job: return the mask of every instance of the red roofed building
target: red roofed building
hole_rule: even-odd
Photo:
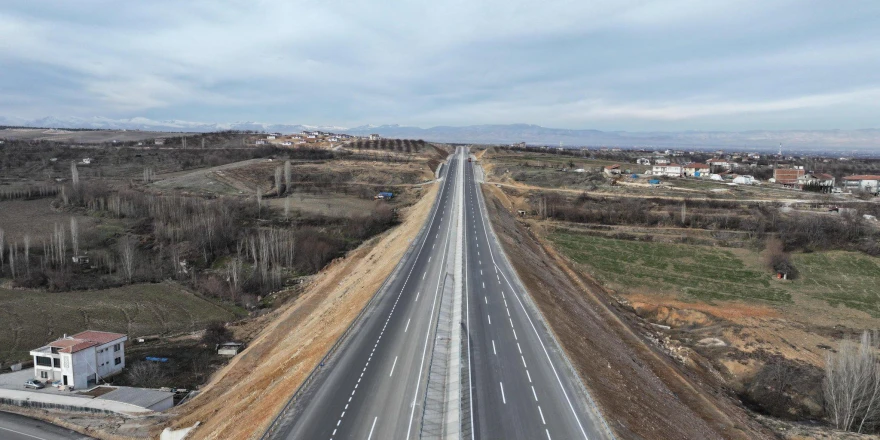
[[[851,191],[853,190],[873,193],[877,194],[880,189],[880,175],[855,175],[851,176],[847,176],[843,177],[844,186]]]
[[[684,175],[692,177],[708,177],[710,173],[710,169],[709,165],[701,163],[690,163],[686,164],[682,167]]]
[[[123,334],[89,330],[70,336],[65,336],[44,346],[29,352],[34,358],[34,369],[35,379],[46,382],[61,381],[62,385],[73,387],[77,389],[85,389],[95,384],[101,379],[117,374],[122,371],[125,365],[124,347],[128,337]]]
[[[803,167],[798,167],[794,168],[780,168],[774,169],[774,175],[775,183],[790,187],[794,187],[798,185],[798,179],[805,175],[805,171]]]
[[[604,173],[609,176],[613,177],[615,176],[619,176],[621,173],[621,168],[619,164],[614,165],[605,166],[604,169]]]

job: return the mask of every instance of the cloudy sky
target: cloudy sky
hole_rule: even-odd
[[[873,128],[880,126],[880,1],[734,0],[595,1],[455,0],[145,1],[141,2],[4,0],[0,6],[0,116],[31,118],[49,116],[172,119],[209,122],[249,121],[352,126],[363,124],[448,125],[531,123],[552,127],[615,130],[711,130]]]

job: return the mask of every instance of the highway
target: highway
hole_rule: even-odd
[[[0,411],[0,439],[7,440],[85,440],[92,438],[64,428],[34,419],[16,414]]]
[[[427,383],[441,299],[446,295],[460,295],[462,322],[452,326],[461,333],[466,347],[459,355],[461,364],[470,374],[452,376],[449,380],[467,379],[461,386],[461,396],[472,403],[460,415],[463,439],[607,439],[600,417],[587,402],[586,395],[536,311],[519,285],[488,223],[486,211],[466,148],[459,147],[439,175],[441,188],[425,226],[391,276],[338,347],[263,437],[269,439],[420,439]],[[452,293],[455,260],[463,266],[464,284]],[[460,230],[464,231],[462,252],[455,252]]]
[[[539,314],[530,303],[527,293],[522,290],[490,226],[484,200],[476,182],[473,164],[468,162],[465,175],[466,249],[465,258],[466,276],[465,301],[470,359],[474,439],[601,439],[607,437],[599,415],[592,411],[576,378],[567,367],[557,344],[545,328]]]
[[[279,420],[278,425],[266,438],[313,439],[393,439],[418,438],[426,383],[426,375],[438,313],[439,297],[451,262],[454,227],[455,180],[459,174],[456,158],[441,170],[441,187],[428,221],[415,242],[412,251],[400,264],[385,287],[368,307],[354,331],[324,366],[313,382]]]

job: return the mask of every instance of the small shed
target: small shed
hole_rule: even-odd
[[[241,352],[244,348],[244,344],[236,342],[226,342],[217,345],[217,352],[219,355],[230,356],[234,356]]]

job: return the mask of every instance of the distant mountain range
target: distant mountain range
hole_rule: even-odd
[[[207,132],[225,130],[245,130],[290,133],[306,130],[317,130],[358,135],[375,133],[384,137],[422,139],[429,141],[457,143],[501,143],[506,144],[522,142],[532,145],[590,146],[701,149],[728,148],[766,150],[776,150],[781,142],[786,151],[857,151],[862,153],[880,150],[880,129],[844,130],[760,130],[737,132],[707,131],[649,132],[604,131],[585,129],[559,129],[527,124],[419,127],[391,125],[347,127],[292,124],[273,124],[254,122],[208,123],[177,120],[152,120],[147,118],[113,119],[101,117],[85,118],[65,118],[49,117],[31,120],[0,117],[0,125],[49,128],[123,129],[130,130],[183,132]]]

